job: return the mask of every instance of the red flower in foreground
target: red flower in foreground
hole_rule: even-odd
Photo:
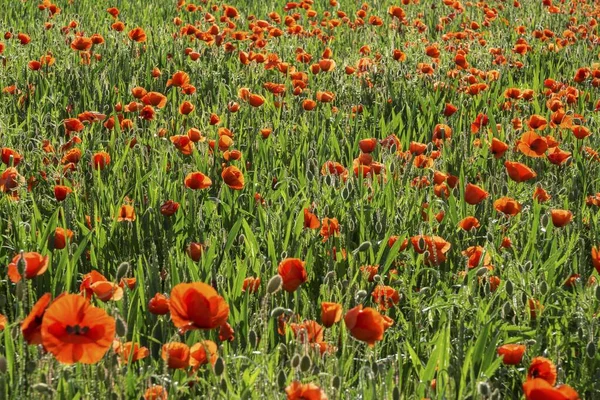
[[[102,309],[92,306],[88,299],[80,295],[74,294],[65,294],[54,301],[47,309],[42,322],[42,342],[46,350],[54,355],[59,362],[69,364],[75,363],[94,364],[102,358],[111,346],[115,335],[115,320]]]

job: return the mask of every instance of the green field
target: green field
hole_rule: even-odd
[[[600,109],[600,1],[498,0],[485,1],[409,0],[267,2],[240,0],[227,5],[210,0],[196,4],[172,1],[25,0],[2,3],[0,32],[0,398],[105,399],[492,399],[567,400],[600,398],[598,336],[600,251],[600,139],[596,114]]]

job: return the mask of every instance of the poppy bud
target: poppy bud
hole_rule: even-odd
[[[300,364],[300,370],[303,372],[307,372],[310,368],[312,364],[310,357],[308,355],[304,355],[301,359]]]
[[[478,385],[478,390],[482,397],[488,397],[490,394],[490,388],[488,383],[484,382],[480,382]]]
[[[258,343],[258,338],[256,333],[254,330],[250,330],[248,334],[248,337],[249,343],[252,347],[256,347],[256,346]]]
[[[130,265],[128,262],[124,262],[120,264],[117,270],[116,277],[116,281],[119,282],[120,282],[121,279],[127,275],[129,271]]]
[[[277,292],[282,288],[283,281],[282,277],[278,274],[278,275],[273,276],[269,281],[267,285],[267,293],[271,295],[272,295]]]
[[[586,353],[588,357],[588,358],[592,359],[595,358],[596,350],[596,345],[593,340],[589,342],[586,347]]]
[[[542,281],[539,287],[539,290],[541,295],[545,295],[548,291],[548,286],[546,282],[544,281]]]
[[[275,307],[271,312],[271,318],[277,318],[284,314],[285,313],[285,309],[282,307]]]
[[[595,293],[595,295],[596,299],[600,301],[600,286],[596,286]]]
[[[478,269],[476,273],[477,276],[480,277],[486,274],[488,271],[487,267],[482,267]]]
[[[358,290],[355,295],[355,299],[356,303],[361,303],[367,296],[367,292],[364,290]]]
[[[514,292],[514,286],[512,282],[513,281],[507,280],[505,285],[505,289],[508,296],[512,296]]]
[[[40,393],[45,394],[51,394],[53,393],[53,389],[48,385],[44,383],[37,383],[32,386],[33,390]]]
[[[282,389],[286,386],[287,380],[287,376],[284,370],[282,369],[281,369],[278,374],[277,380],[278,386]]]
[[[512,307],[509,301],[503,304],[502,311],[503,318],[508,319],[512,317],[513,313]]]
[[[355,251],[358,252],[363,252],[368,250],[371,246],[371,242],[367,241],[364,242],[363,241]]]
[[[291,367],[293,368],[297,368],[299,366],[300,362],[300,356],[297,354],[296,354],[292,357],[291,362]]]
[[[224,372],[225,366],[224,359],[223,361],[222,357],[218,357],[214,365],[214,371],[216,376],[221,376]]]
[[[334,389],[339,390],[339,389],[341,386],[341,378],[338,376],[334,376],[332,380],[332,385]]]
[[[399,400],[400,398],[400,391],[397,385],[393,389],[392,396],[392,400]]]

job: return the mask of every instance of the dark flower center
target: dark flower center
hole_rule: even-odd
[[[87,334],[90,328],[88,327],[80,327],[79,325],[75,325],[73,326],[67,325],[66,328],[66,332],[69,334],[79,335],[83,335]]]

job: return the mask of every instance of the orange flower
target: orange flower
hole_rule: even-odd
[[[427,251],[430,257],[425,260],[426,264],[432,264],[437,265],[443,263],[446,259],[446,253],[451,249],[451,244],[439,236],[427,236],[417,235],[419,236],[414,236],[410,239],[414,249],[417,253],[422,254]]]
[[[317,101],[324,103],[328,103],[333,101],[335,97],[335,94],[331,92],[327,91],[323,92],[324,91],[317,91],[316,93],[316,97]]]
[[[19,153],[12,149],[10,148],[4,147],[0,149],[0,157],[3,163],[8,166],[11,167],[15,167],[19,164],[22,159],[22,157]],[[11,161],[11,156],[12,158],[12,165],[10,165]]]
[[[190,189],[197,190],[206,189],[212,185],[212,181],[206,176],[200,172],[192,172],[187,175],[185,179],[185,186]]]
[[[170,302],[167,297],[160,293],[156,293],[152,299],[151,298],[148,304],[148,308],[149,312],[155,315],[164,315],[170,312]]]
[[[530,131],[523,134],[517,143],[517,149],[527,156],[532,157],[542,157],[546,151],[548,147],[547,143],[546,138],[539,135],[533,131]]]
[[[290,293],[295,291],[299,286],[307,281],[307,273],[303,261],[297,258],[286,258],[280,262],[278,269],[278,273],[281,277],[283,281],[283,289]]]
[[[464,230],[466,231],[470,231],[470,230],[479,228],[480,226],[479,220],[476,217],[472,216],[468,216],[460,221],[459,223],[459,227]]]
[[[188,135],[173,135],[175,136],[170,136],[170,140],[180,152],[184,155],[192,155],[194,148],[194,146],[192,141]]]
[[[508,149],[509,146],[505,143],[496,138],[493,138],[490,147],[490,151],[494,156],[496,158],[501,158]]]
[[[24,252],[22,254],[24,266],[25,279],[33,279],[34,277],[42,275],[48,269],[48,256],[43,256],[36,252]],[[8,266],[8,276],[13,283],[19,282],[22,278],[20,267],[19,265],[21,261],[21,253],[13,257],[12,261]]]
[[[298,381],[293,381],[290,385],[286,387],[285,391],[287,395],[287,400],[327,400],[328,398],[322,389],[318,386],[312,383],[304,384]]]
[[[0,314],[0,332],[1,332],[5,329],[8,322],[8,320],[6,316],[2,314]]]
[[[166,83],[166,87],[173,86],[181,87],[190,83],[190,79],[188,74],[182,71],[177,71],[172,77],[172,78],[167,80],[167,85]]]
[[[374,346],[375,342],[383,340],[384,326],[384,321],[382,315],[374,309],[369,307],[363,309],[362,304],[353,308],[346,313],[344,317],[345,324],[350,333],[355,339],[366,342],[370,347]]]
[[[572,219],[573,215],[571,211],[567,210],[558,209],[554,209],[550,211],[551,215],[552,222],[555,227],[563,227],[570,223]]]
[[[543,130],[548,124],[547,120],[543,117],[539,115],[532,115],[528,121],[527,124],[530,129],[537,130]]]
[[[178,210],[180,206],[181,205],[177,202],[171,200],[167,200],[166,202],[162,204],[160,210],[161,210],[161,214],[165,216],[171,216],[175,214]]]
[[[75,294],[64,294],[53,302],[45,312],[42,323],[42,342],[45,349],[54,355],[59,362],[69,364],[80,362],[86,364],[95,364],[103,357],[110,347],[115,335],[115,320],[102,309],[92,306],[85,297]]]
[[[308,342],[313,343],[319,343],[323,341],[324,334],[323,327],[313,320],[306,320],[299,324],[295,323],[291,323],[289,327],[293,330],[294,337],[299,338],[300,335],[303,335]]]
[[[42,344],[41,328],[44,314],[50,302],[52,297],[50,293],[46,293],[42,296],[41,296],[32,308],[28,316],[23,321],[21,324],[21,331],[26,342],[31,345],[38,345]]]
[[[128,33],[128,37],[133,41],[138,42],[145,42],[147,38],[145,31],[141,28],[137,27],[133,29]]]
[[[58,250],[66,248],[66,242],[72,240],[73,233],[71,230],[62,228],[63,227],[57,227],[53,235],[49,239],[49,243],[53,248]]]
[[[194,242],[190,242],[186,250],[186,252],[191,259],[196,262],[200,260],[202,255],[204,251],[204,245],[201,243]]]
[[[543,379],[534,379],[528,380],[522,385],[526,400],[579,400],[580,398],[577,392],[567,384],[556,387],[553,386]]]
[[[184,101],[179,107],[179,113],[183,115],[187,115],[194,111],[195,107],[193,104],[188,101]]]
[[[190,360],[189,358],[190,365],[195,372],[201,365],[211,363],[209,364],[214,365],[218,357],[217,346],[213,341],[209,340],[204,340],[193,345],[190,349]]]
[[[256,293],[257,292],[261,282],[260,278],[250,277],[248,277],[244,279],[242,288],[242,292]]]
[[[498,211],[510,216],[514,216],[518,214],[521,210],[521,205],[515,200],[511,198],[507,197],[503,197],[498,199],[494,202],[494,208]]]
[[[224,169],[223,170],[221,175],[226,185],[235,190],[242,190],[244,186],[244,177],[241,171],[237,167],[233,166],[229,166]]]
[[[225,323],[229,315],[229,306],[221,296],[211,286],[201,282],[183,283],[177,285],[172,289],[170,297],[170,306],[171,318],[175,326],[184,332],[189,330],[198,329],[213,329],[218,327]]]
[[[222,341],[233,341],[234,339],[234,333],[235,333],[232,327],[227,323],[225,323],[220,326],[219,331],[219,340]]]
[[[185,369],[189,366],[190,360],[190,349],[185,343],[177,342],[170,342],[163,345],[162,350],[161,356],[163,360],[167,362],[167,367],[175,369]]]
[[[63,121],[63,124],[67,133],[74,132],[78,132],[82,131],[85,127],[81,121],[79,119],[75,118],[68,118]]]
[[[396,304],[400,301],[399,293],[393,288],[389,286],[377,285],[372,293],[373,301],[374,303],[378,304],[380,310],[384,311]]]
[[[127,221],[132,222],[136,220],[136,216],[134,208],[130,205],[122,205],[119,211],[119,213],[117,219],[118,222]]]
[[[90,288],[96,297],[102,301],[105,302],[112,300],[113,301],[117,301],[122,300],[124,292],[122,287],[115,283],[104,280],[105,281],[98,281],[91,284]]]
[[[130,360],[133,362],[140,360],[149,356],[149,348],[141,346],[138,343],[128,342],[122,345],[120,341],[113,341],[113,350],[120,356],[120,360],[125,364],[128,364]]]
[[[320,233],[323,238],[323,242],[327,241],[328,238],[333,235],[339,235],[340,231],[340,227],[337,218],[329,218],[325,217],[321,222],[321,228]]]
[[[54,190],[55,197],[57,201],[61,201],[65,200],[68,194],[72,192],[73,191],[69,187],[60,185],[55,185]]]
[[[571,130],[573,134],[576,138],[581,140],[585,138],[590,135],[590,131],[588,128],[581,125],[576,125],[571,128]]]
[[[92,165],[94,169],[98,169],[102,170],[110,163],[111,159],[110,155],[106,152],[103,151],[95,153],[92,157]]]
[[[0,192],[3,192],[13,196],[14,197],[18,197],[16,191],[20,185],[24,184],[25,180],[18,172],[15,167],[8,167],[0,176]]]
[[[93,44],[91,38],[90,38],[79,36],[74,39],[70,46],[73,50],[81,51],[85,51],[89,50],[92,46]]]
[[[303,213],[304,211],[304,228],[313,229],[318,229],[320,226],[320,222],[316,215],[311,212],[308,208],[304,208]]]
[[[557,376],[555,364],[550,360],[546,358],[542,357],[535,357],[531,362],[530,366],[528,370],[527,380],[530,380],[538,378],[544,380],[553,386],[555,385]]]
[[[167,101],[167,97],[161,93],[157,92],[147,92],[141,99],[144,104],[156,107],[160,109],[164,108],[166,105]]]
[[[265,101],[265,99],[263,96],[256,94],[249,94],[248,99],[249,104],[253,107],[259,107],[263,105]]]
[[[542,187],[538,185],[534,191],[533,195],[533,199],[536,200],[541,203],[548,201],[551,197]]]
[[[340,321],[342,316],[342,305],[338,303],[330,302],[322,302],[321,307],[321,321],[324,327],[330,327],[334,324]]]
[[[465,200],[468,204],[475,205],[479,203],[488,197],[489,193],[478,186],[468,183],[465,189]]]
[[[527,166],[521,163],[517,162],[505,161],[505,167],[510,178],[517,182],[522,182],[530,180],[537,176],[536,172]]]
[[[497,351],[498,355],[503,357],[503,363],[506,365],[518,365],[521,361],[526,349],[526,345],[514,344],[506,344],[498,347]]]
[[[146,390],[144,394],[144,400],[168,400],[168,394],[166,390],[163,386],[159,385],[154,385]]]
[[[317,105],[317,104],[314,100],[310,99],[304,99],[302,103],[302,108],[306,111],[312,111]]]
[[[377,139],[373,138],[369,138],[367,139],[363,139],[359,141],[359,146],[360,150],[364,153],[372,153],[375,149],[377,145]]]
[[[597,272],[600,274],[600,252],[597,246],[593,246],[591,252],[592,263]]]

